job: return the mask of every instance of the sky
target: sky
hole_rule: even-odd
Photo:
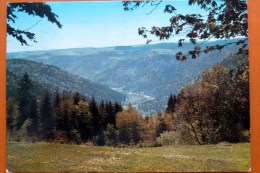
[[[12,24],[15,28],[25,29],[32,28],[28,30],[36,34],[37,43],[31,42],[29,40],[29,46],[23,46],[16,40],[9,36],[7,36],[7,52],[29,51],[73,48],[90,47],[101,47],[120,46],[145,44],[147,40],[138,35],[138,28],[143,27],[149,28],[153,26],[167,26],[172,15],[163,12],[165,5],[172,4],[177,9],[176,13],[186,14],[191,13],[204,13],[198,6],[188,6],[188,0],[175,0],[173,1],[163,1],[151,14],[147,14],[154,8],[150,6],[139,8],[133,11],[124,11],[123,8],[122,2],[74,2],[52,2],[46,3],[51,6],[51,8],[54,13],[58,15],[58,19],[63,26],[60,30],[56,25],[49,22],[45,19],[43,19],[27,15],[18,11],[16,14],[18,18],[14,24]],[[166,41],[168,42],[177,42],[178,37]],[[154,38],[154,43],[160,43],[159,39]]]

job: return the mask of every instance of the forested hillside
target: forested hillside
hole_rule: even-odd
[[[7,71],[7,98],[14,97],[15,97],[18,91],[17,90],[17,89],[19,85],[19,81],[21,80],[21,76],[19,76],[13,73],[8,70]],[[39,96],[43,93],[46,88],[42,86],[42,85],[35,81],[33,81],[33,94],[37,96]]]
[[[10,82],[16,79],[10,79],[15,76],[10,74],[14,74],[17,76],[22,76],[26,71],[32,80],[36,82],[35,89],[38,90],[43,87],[47,89],[52,93],[56,92],[57,90],[62,93],[63,92],[69,94],[73,93],[73,92],[77,91],[83,94],[86,98],[90,98],[93,96],[99,101],[103,100],[112,101],[117,101],[121,102],[125,99],[124,95],[104,86],[74,75],[57,67],[52,66],[27,60],[19,59],[12,59],[7,61],[8,77],[7,75],[8,84],[10,83],[10,87],[8,91],[11,93],[16,91],[11,91],[13,87],[12,85],[17,85]],[[40,83],[40,87],[38,87]]]

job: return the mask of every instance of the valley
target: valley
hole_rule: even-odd
[[[232,45],[220,51],[212,52],[208,54],[202,54],[196,59],[189,59],[185,62],[177,61],[174,56],[176,52],[189,50],[192,45],[188,43],[179,48],[177,43],[163,43],[159,44],[144,45],[130,46],[124,46],[100,48],[80,48],[59,50],[41,51],[24,52],[8,53],[8,59],[24,59],[36,62],[42,64],[55,66],[76,76],[80,79],[89,80],[109,88],[121,94],[120,102],[125,106],[131,104],[140,110],[145,115],[165,110],[167,101],[171,93],[177,94],[183,86],[192,81],[197,79],[201,72],[206,69],[211,67],[215,64],[220,63],[226,57],[237,50],[236,46]],[[226,42],[224,41],[214,41],[204,45],[210,45]],[[90,97],[92,92],[88,93],[84,91]],[[78,86],[77,90],[80,90],[81,86]],[[41,74],[37,77],[41,78]]]

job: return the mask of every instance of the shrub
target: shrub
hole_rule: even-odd
[[[78,130],[74,129],[72,131],[71,129],[70,136],[70,140],[75,143],[78,144],[80,144],[82,142],[81,137],[81,136]]]
[[[101,132],[96,136],[93,137],[93,144],[98,146],[102,146],[105,145],[105,138],[103,130],[102,132]]]
[[[106,145],[111,146],[115,146],[117,143],[117,132],[113,125],[109,124],[108,123],[107,129],[104,133],[105,137],[105,141]]]
[[[247,131],[244,131],[240,139],[241,142],[250,142],[250,130],[245,130]]]
[[[32,120],[28,119],[27,120],[26,119],[20,129],[13,133],[12,138],[16,141],[20,142],[21,141],[31,141],[31,140],[28,133],[28,129],[29,129],[31,125],[31,121]]]
[[[168,131],[161,133],[159,137],[156,138],[157,145],[167,146],[168,145],[172,145],[176,144],[176,133],[173,131],[169,132]]]
[[[68,136],[67,132],[60,130],[54,130],[53,134],[54,132],[54,142],[61,143],[68,143]]]

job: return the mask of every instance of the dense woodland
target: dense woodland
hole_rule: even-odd
[[[165,112],[159,112],[156,114],[144,117],[136,108],[130,105],[124,109],[118,102],[103,101],[97,102],[94,96],[87,100],[78,92],[68,95],[61,94],[58,90],[55,94],[51,94],[47,89],[40,96],[36,96],[35,91],[35,85],[26,72],[22,77],[15,79],[18,80],[15,92],[8,98],[7,105],[8,117],[7,115],[8,135],[9,140],[24,141],[43,141],[65,143],[74,143],[78,144],[82,143],[91,142],[96,145],[123,146],[131,145],[138,146],[155,146],[179,144],[208,144],[217,143],[222,141],[235,142],[245,142],[249,141],[250,118],[249,115],[249,99],[248,62],[236,64],[236,68],[232,66],[228,68],[224,62],[206,70],[194,81],[183,87],[179,93],[170,94],[167,107]],[[242,57],[232,56],[232,61]]]

